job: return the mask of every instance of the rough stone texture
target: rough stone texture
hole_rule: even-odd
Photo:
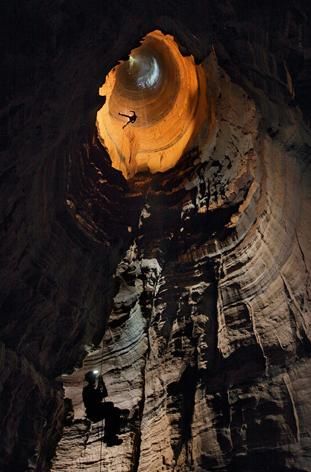
[[[1,111],[1,213],[0,426],[1,430],[0,471],[49,470],[49,460],[62,433],[51,470],[166,471],[181,471],[310,472],[310,415],[310,159],[310,7],[303,2],[246,2],[155,1],[150,5],[138,1],[98,2],[32,0],[26,3],[8,2],[3,6],[1,36],[4,41]],[[97,93],[106,73],[137,44],[142,36],[156,27],[175,36],[183,52],[193,52],[197,61],[205,60],[210,108],[208,127],[197,139],[192,151],[183,157],[176,168],[163,175],[143,176],[128,184],[111,167],[107,156],[93,136],[97,108],[101,106]],[[122,446],[106,449],[100,441],[101,425],[97,423],[88,434],[81,399],[83,371],[101,364],[111,398],[119,406],[132,410]],[[62,431],[63,405],[60,375],[79,367],[86,352],[90,352],[81,369],[63,379],[67,395],[74,401],[76,422]],[[96,348],[104,333],[103,349]]]
[[[99,139],[108,151],[113,167],[121,171],[125,178],[132,179],[134,175],[143,172],[158,173],[173,168],[183,154],[192,146],[195,136],[207,122],[207,106],[206,79],[202,64],[196,65],[193,56],[182,55],[176,42],[171,35],[165,35],[158,29],[145,36],[140,47],[130,51],[130,59],[113,68],[105,78],[105,82],[98,92],[107,99],[97,114],[96,124]],[[128,126],[126,117],[119,114],[129,113],[135,109],[135,122]]]
[[[84,450],[75,448],[74,426],[64,435],[53,470],[61,470],[64,458],[70,456],[72,471],[78,463],[87,470],[89,461],[102,458],[102,468],[109,471],[216,470],[310,470],[310,462],[308,457],[310,417],[300,409],[301,390],[307,398],[311,383],[308,378],[310,337],[309,318],[310,300],[308,292],[310,280],[305,257],[308,241],[303,230],[308,214],[302,219],[297,209],[307,197],[296,151],[288,151],[285,146],[273,141],[267,132],[259,128],[260,117],[254,101],[219,68],[215,55],[211,54],[205,66],[215,115],[208,129],[209,139],[188,157],[188,162],[166,176],[159,176],[150,183],[140,218],[138,234],[116,272],[119,286],[102,349],[87,357],[83,369],[66,380],[66,394],[73,399],[77,418],[84,415],[81,397],[84,371],[93,368],[102,368],[111,398],[119,407],[131,409],[130,429],[123,434],[123,445],[113,449],[101,448],[97,429],[92,432]],[[281,130],[293,144],[298,126]],[[309,140],[306,129],[305,140]]]

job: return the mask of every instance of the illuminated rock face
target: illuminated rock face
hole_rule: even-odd
[[[307,101],[311,11],[285,3],[277,12],[274,3],[246,8],[244,2],[128,2],[99,2],[92,10],[88,2],[28,2],[13,11],[19,21],[5,18],[2,31],[7,41],[5,63],[13,78],[3,91],[8,102],[1,110],[1,143],[3,155],[1,175],[2,207],[0,355],[0,471],[86,471],[120,472],[196,471],[249,472],[310,472],[310,195],[310,108]],[[96,116],[104,101],[97,94],[105,74],[139,45],[140,38],[157,29],[172,34],[188,58],[191,53],[205,73],[207,117],[187,150],[166,173],[137,173],[128,180],[115,168],[96,137]],[[99,423],[88,434],[81,397],[84,370],[102,367],[111,400],[132,412],[120,447],[107,448],[99,441],[102,431]],[[75,407],[75,422],[63,427],[63,384]],[[143,85],[146,70],[158,70],[149,56],[135,75]],[[147,74],[150,86],[158,74]],[[138,121],[124,130],[138,129]],[[50,460],[60,439],[51,468]],[[16,35],[16,24],[25,26]],[[97,347],[103,337],[103,349]]]
[[[309,441],[304,437],[310,426],[310,418],[300,403],[310,388],[307,372],[310,366],[306,353],[310,332],[308,284],[305,255],[308,244],[302,228],[304,223],[295,209],[303,204],[307,181],[301,178],[300,166],[293,154],[281,143],[289,133],[289,127],[282,129],[281,142],[275,142],[259,128],[260,118],[255,102],[218,66],[216,54],[212,53],[204,65],[209,86],[209,103],[214,112],[209,127],[209,142],[185,157],[171,173],[153,179],[143,200],[137,235],[115,273],[119,287],[102,347],[88,357],[82,370],[65,379],[66,395],[73,400],[77,424],[67,428],[58,449],[53,471],[60,471],[65,463],[73,468],[101,462],[103,469],[115,472],[136,470],[140,472],[154,471],[243,470],[260,472],[265,469],[268,458],[274,470],[309,470],[308,459],[304,457]],[[117,448],[102,450],[97,440],[99,423],[90,435],[85,450],[82,443],[75,444],[76,427],[85,415],[81,395],[84,372],[92,368],[102,369],[110,397],[119,407],[131,409],[129,426],[122,436],[123,444]],[[295,191],[295,200],[287,198]],[[83,436],[88,438],[82,422]]]
[[[140,171],[164,172],[173,167],[185,151],[196,144],[195,138],[207,120],[206,83],[203,66],[195,66],[193,57],[183,57],[171,35],[164,35],[159,31],[154,31],[145,37],[140,47],[132,51],[129,60],[115,67],[108,75],[99,93],[106,97],[106,102],[97,115],[97,126],[100,140],[107,149],[111,158],[113,167],[121,171],[126,178],[130,178]],[[136,122],[127,124],[129,119],[119,114],[132,116],[134,112],[137,116]]]

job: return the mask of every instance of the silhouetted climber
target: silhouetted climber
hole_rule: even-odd
[[[119,113],[120,116],[124,116],[124,117],[128,118],[128,122],[122,127],[124,129],[127,125],[131,123],[133,124],[137,120],[137,116],[135,112],[135,111],[130,110],[130,111],[132,114],[133,115],[122,114],[124,113]]]
[[[105,419],[105,431],[104,440],[107,444],[107,446],[112,446],[121,444],[123,440],[117,437],[120,432],[120,418],[121,414],[126,415],[130,412],[127,410],[121,410],[114,406],[113,402],[101,401],[109,395],[103,380],[102,376],[93,371],[90,371],[85,374],[85,379],[89,384],[83,388],[83,400],[86,410],[87,417],[93,422],[97,422]]]

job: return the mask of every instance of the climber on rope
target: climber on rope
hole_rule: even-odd
[[[124,117],[128,118],[128,122],[126,123],[125,124],[122,128],[124,129],[125,127],[131,123],[133,124],[137,120],[137,116],[135,112],[135,111],[130,110],[130,111],[132,114],[133,115],[122,114],[124,113],[119,113],[119,115]]]
[[[120,445],[123,441],[117,436],[120,432],[121,414],[123,418],[127,416],[130,410],[122,410],[114,406],[113,402],[109,402],[104,400],[108,395],[108,393],[102,377],[95,371],[90,371],[85,374],[85,379],[88,384],[83,388],[83,392],[82,394],[87,416],[92,422],[97,422],[105,419],[105,432],[103,440],[109,446]]]

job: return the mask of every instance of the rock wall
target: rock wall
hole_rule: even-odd
[[[85,361],[84,368],[65,380],[67,396],[73,400],[77,422],[67,429],[58,449],[53,471],[62,470],[65,459],[70,471],[79,467],[86,470],[132,471],[267,470],[267,461],[272,471],[311,470],[308,457],[310,418],[306,413],[310,383],[308,378],[310,341],[309,296],[310,282],[306,259],[308,239],[304,230],[308,216],[303,209],[307,194],[301,170],[303,155],[274,140],[261,127],[261,117],[255,103],[218,65],[216,56],[213,52],[206,62],[206,73],[214,112],[208,128],[208,139],[200,138],[203,145],[190,153],[174,172],[152,179],[144,196],[144,204],[138,225],[138,234],[115,272],[119,285],[102,348],[91,354]],[[91,368],[102,369],[110,397],[118,406],[131,410],[129,425],[122,436],[123,444],[109,450],[100,441],[100,423],[87,435],[83,446],[75,447],[76,428],[84,416],[81,394],[84,373]],[[296,132],[291,126],[282,129],[282,135],[294,140]]]
[[[310,101],[310,7],[303,2],[263,4],[237,2],[168,2],[156,1],[147,6],[140,2],[92,2],[33,0],[22,5],[12,1],[3,6],[1,35],[4,43],[1,111],[1,215],[0,422],[1,428],[0,471],[47,470],[57,442],[61,438],[51,470],[161,471],[237,470],[310,471],[310,381],[309,376],[310,228]],[[108,156],[94,137],[96,112],[102,103],[97,91],[106,73],[137,44],[144,34],[157,28],[175,36],[183,53],[191,53],[205,65],[210,113],[207,127],[176,167],[164,175],[142,176],[128,183],[111,167]],[[107,450],[98,439],[102,429],[97,425],[88,434],[81,399],[83,371],[101,363],[111,398],[120,406],[131,409],[130,423],[121,446]],[[64,415],[62,381],[75,406],[76,422],[62,431]],[[70,374],[91,350],[82,367],[71,376],[60,378],[60,374]],[[105,332],[103,348],[95,350]]]

